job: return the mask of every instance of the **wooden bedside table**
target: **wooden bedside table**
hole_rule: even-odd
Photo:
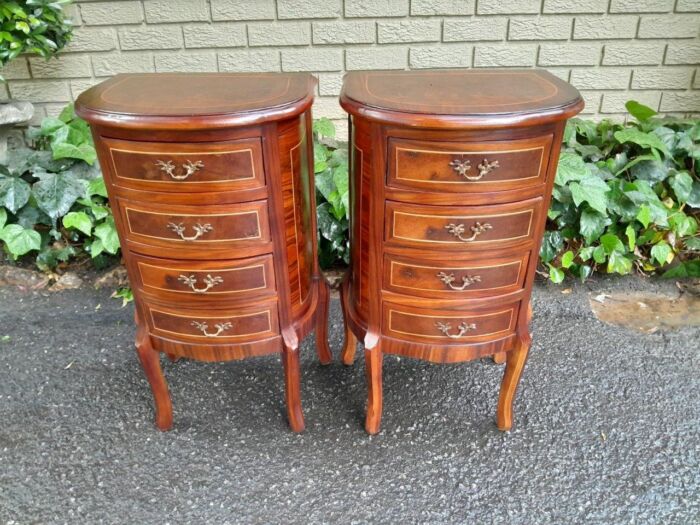
[[[512,428],[512,402],[530,347],[530,296],[566,119],[584,108],[580,94],[569,84],[542,70],[357,71],[346,75],[340,103],[350,114],[351,242],[351,266],[341,292],[346,325],[346,340],[341,360],[352,364],[358,337],[364,343],[368,386],[366,430],[372,434],[379,431],[382,408],[382,354],[391,353],[443,364],[507,353],[507,362],[498,404],[497,425],[502,431]]]
[[[304,430],[299,381],[299,342],[315,326],[321,363],[332,360],[326,341],[328,289],[318,270],[317,257],[311,106],[316,81],[308,74],[149,74],[119,75],[83,93],[76,102],[76,112],[91,125],[135,299],[138,353],[155,398],[157,427],[166,431],[173,424],[171,403],[158,352],[205,361],[223,361],[282,352],[289,423],[294,432]]]

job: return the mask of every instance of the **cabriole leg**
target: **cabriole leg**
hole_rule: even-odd
[[[332,355],[328,343],[328,324],[329,302],[330,296],[329,285],[323,277],[319,277],[318,286],[318,292],[319,296],[316,314],[315,330],[316,332],[316,345],[319,361],[324,365],[330,364],[332,360]]]
[[[355,356],[357,344],[357,338],[350,328],[348,320],[348,314],[346,310],[346,304],[347,298],[346,296],[347,290],[344,285],[341,289],[341,305],[343,309],[344,327],[345,336],[341,356],[341,361],[343,364],[348,366],[353,364]]]
[[[500,391],[497,413],[497,425],[500,430],[507,431],[511,429],[513,420],[512,410],[516,391],[529,353],[530,341],[529,337],[525,339],[521,337],[518,341],[516,348],[511,351],[507,352],[506,366]]]
[[[153,394],[155,406],[155,423],[158,429],[164,431],[169,430],[172,426],[173,419],[172,410],[172,405],[167,383],[161,369],[159,352],[155,351],[152,346],[149,338],[144,329],[139,328],[136,343],[137,352],[143,369],[151,388]]]
[[[368,434],[378,434],[381,421],[383,404],[382,395],[382,367],[383,357],[379,343],[373,348],[365,350],[366,377],[367,379],[368,397],[365,427]]]
[[[282,357],[285,379],[285,394],[289,425],[293,432],[302,432],[305,428],[304,418],[301,405],[299,352],[298,347],[292,347],[285,345],[282,352]]]

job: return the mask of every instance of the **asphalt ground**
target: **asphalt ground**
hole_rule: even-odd
[[[361,351],[354,367],[318,365],[311,336],[302,348],[302,391],[307,430],[299,436],[288,431],[284,414],[282,370],[278,355],[230,363],[163,362],[174,403],[175,429],[163,434],[153,427],[151,394],[133,349],[132,306],[124,308],[106,292],[87,288],[56,293],[0,288],[0,524],[45,523],[317,523],[700,524],[700,331],[697,327],[645,334],[599,322],[589,309],[589,297],[604,292],[650,289],[672,293],[673,283],[624,278],[591,281],[564,294],[561,287],[539,284],[534,288],[533,346],[516,401],[514,431],[501,434],[493,423],[502,368],[487,359],[456,365],[436,365],[386,356],[384,370],[384,415],[381,434],[370,438],[362,428],[366,390]],[[342,337],[340,307],[335,299],[331,307],[330,339],[337,359]]]

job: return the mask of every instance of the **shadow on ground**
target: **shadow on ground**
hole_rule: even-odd
[[[540,285],[534,289],[534,344],[516,403],[516,427],[511,433],[499,433],[493,422],[502,367],[487,360],[440,366],[391,357],[385,360],[385,413],[381,435],[369,438],[362,429],[365,389],[362,358],[350,369],[336,363],[324,368],[317,363],[312,338],[304,343],[302,389],[307,429],[301,436],[289,433],[284,417],[281,366],[276,356],[223,364],[163,361],[175,405],[175,430],[162,434],[153,427],[150,393],[132,347],[134,332],[131,306],[124,309],[107,292],[84,289],[53,294],[0,287],[0,523],[329,523],[684,523],[700,520],[700,365],[697,326],[645,334],[599,322],[589,308],[589,298],[604,293],[624,293],[649,289],[671,293],[674,285],[630,278],[590,282],[562,295],[560,287]],[[331,343],[337,357],[342,335],[339,304],[332,302]]]

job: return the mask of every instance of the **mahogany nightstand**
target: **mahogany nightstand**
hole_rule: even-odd
[[[158,429],[167,430],[172,424],[171,401],[160,364],[159,353],[205,361],[224,361],[281,352],[285,373],[287,407],[290,426],[295,431],[304,430],[299,381],[299,341],[316,327],[319,359],[326,364],[332,359],[326,343],[328,288],[318,271],[317,255],[311,107],[316,80],[308,74],[211,74],[147,74],[119,75],[83,93],[76,102],[76,112],[91,125],[135,299],[138,354],[154,394]]]
[[[350,114],[351,266],[341,292],[347,332],[342,362],[352,364],[358,337],[364,343],[369,395],[365,428],[370,433],[378,433],[382,410],[382,355],[389,353],[441,363],[452,363],[506,353],[507,362],[498,404],[497,425],[502,430],[511,429],[513,398],[527,358],[531,338],[528,330],[530,296],[566,119],[583,109],[583,101],[575,88],[543,70],[472,70],[352,72],[346,75],[340,103]]]

